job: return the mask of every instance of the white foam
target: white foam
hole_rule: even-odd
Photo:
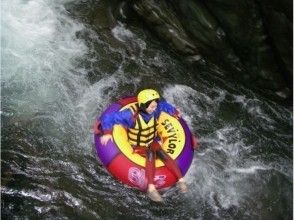
[[[267,122],[267,123],[274,124],[275,122],[269,115],[262,110],[261,106],[261,101],[260,101],[256,99],[251,99],[247,97],[244,95],[234,95],[233,98],[235,99],[234,102],[241,104],[244,109],[253,117],[261,119]]]
[[[189,125],[191,125],[191,123],[194,119],[196,117],[210,117],[212,112],[207,109],[206,106],[200,105],[197,104],[205,101],[208,105],[213,103],[213,101],[210,97],[205,94],[194,89],[186,85],[174,84],[172,85],[168,85],[164,88],[163,95],[166,99],[168,101],[178,108],[183,113],[183,117],[187,120]]]
[[[126,42],[126,41],[135,37],[136,36],[121,23],[117,23],[119,24],[115,26],[111,31],[114,37],[118,40],[122,42]]]
[[[24,190],[16,191],[18,190],[9,189],[5,187],[1,187],[1,193],[5,194],[12,195],[18,194],[19,196],[28,197],[35,199],[42,202],[47,202],[52,200],[53,198],[52,194],[40,192],[40,190]]]
[[[137,59],[143,56],[143,52],[146,48],[146,44],[144,40],[143,40],[139,37],[135,35],[132,31],[127,28],[126,28],[124,24],[120,22],[118,22],[118,23],[111,31],[112,35],[119,41],[123,43],[124,47],[125,45],[128,51],[131,55],[131,59],[139,61]]]
[[[257,166],[250,166],[252,167],[242,168],[232,168],[226,169],[226,172],[233,172],[247,174],[253,174],[260,170],[268,170],[268,168],[267,167]]]
[[[71,104],[73,91],[69,92],[67,88],[69,85],[73,89],[83,89],[84,84],[88,84],[81,71],[80,75],[74,74],[75,66],[75,59],[81,57],[87,52],[87,48],[83,42],[76,37],[76,32],[81,31],[84,27],[80,24],[75,22],[66,15],[65,9],[60,6],[55,8],[46,1],[27,1],[13,0],[4,2],[3,9],[6,12],[3,14],[2,45],[2,49],[3,53],[2,60],[3,71],[2,76],[4,90],[11,87],[14,91],[10,97],[19,111],[34,112],[48,108],[48,105],[58,103],[63,104],[66,99],[68,104]]]

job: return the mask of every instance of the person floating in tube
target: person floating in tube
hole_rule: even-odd
[[[177,185],[179,186],[181,192],[187,192],[188,188],[179,168],[174,160],[164,151],[159,143],[160,139],[157,135],[157,121],[162,111],[176,117],[180,117],[180,113],[177,109],[160,97],[159,93],[152,89],[147,89],[140,91],[137,97],[138,105],[138,111],[130,108],[117,112],[104,115],[101,119],[101,125],[104,133],[101,139],[102,145],[106,145],[109,140],[112,140],[112,129],[115,124],[119,124],[127,128],[127,131],[130,144],[136,149],[144,150],[144,154],[146,157],[145,171],[147,180],[147,194],[151,200],[159,202],[162,201],[161,196],[155,187],[154,183],[155,167],[155,161],[156,157],[162,160],[168,169],[177,177],[178,181]]]

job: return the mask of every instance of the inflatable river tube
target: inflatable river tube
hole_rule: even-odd
[[[100,138],[102,134],[100,123],[100,118],[105,114],[120,111],[137,105],[137,101],[136,97],[126,97],[112,104],[103,112],[101,116],[96,118],[94,125],[94,136],[96,151],[98,157],[106,169],[117,179],[123,183],[140,190],[145,191],[147,187],[147,180],[145,176],[145,157],[137,153],[135,153],[131,145],[129,144],[126,129],[120,125],[115,125],[113,129],[113,141],[110,140],[104,147],[101,143]],[[180,169],[183,176],[186,174],[192,162],[194,150],[197,144],[197,139],[193,136],[184,119],[180,118],[178,119],[163,112],[159,117],[158,126],[158,134],[161,139],[162,147],[176,162]],[[163,189],[173,186],[177,181],[176,177],[173,174],[159,159],[156,159],[155,164],[156,168],[154,182],[157,189]]]

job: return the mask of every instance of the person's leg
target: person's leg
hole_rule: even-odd
[[[176,176],[178,180],[182,178],[182,174],[178,166],[174,160],[162,149],[160,149],[156,151],[157,156],[161,159],[169,170]]]
[[[151,149],[147,149],[146,154],[146,163],[145,168],[146,166],[146,172],[145,170],[146,174],[147,182],[148,185],[153,184],[154,184],[154,180],[155,166],[155,151],[154,153]]]
[[[155,165],[155,153],[152,149],[148,148],[146,152],[146,166],[145,173],[147,180],[147,193],[151,200],[158,202],[162,201],[162,199],[160,195],[156,189],[154,183]]]
[[[156,151],[157,156],[161,159],[169,170],[177,177],[178,181],[178,185],[180,189],[183,193],[188,191],[188,187],[187,186],[180,170],[178,166],[174,160],[161,148]]]

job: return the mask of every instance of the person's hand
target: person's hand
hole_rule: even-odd
[[[179,108],[176,108],[177,112],[177,117],[180,117],[178,118],[182,117],[182,114]]]
[[[101,140],[101,144],[104,145],[106,145],[107,144],[109,140],[113,141],[112,135],[110,134],[106,134],[102,136],[100,140]]]

